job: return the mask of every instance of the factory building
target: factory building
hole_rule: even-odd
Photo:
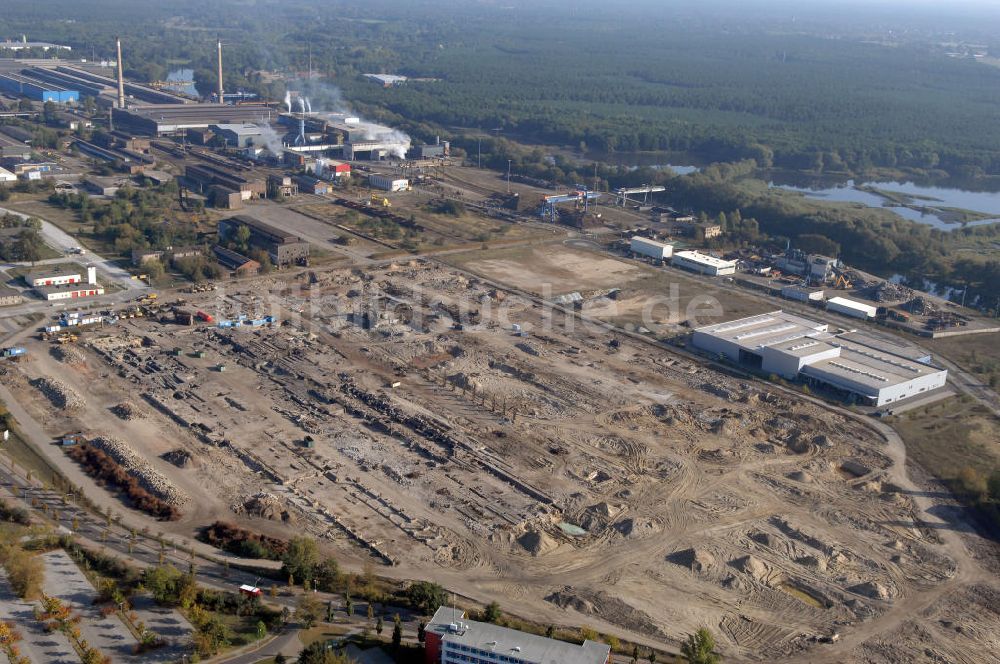
[[[231,124],[221,124],[211,125],[210,128],[214,134],[224,140],[226,147],[245,148],[260,142],[262,138],[263,132],[262,128],[258,125],[247,123],[235,123]]]
[[[630,251],[635,254],[653,259],[659,261],[666,261],[673,255],[673,245],[646,238],[639,236],[633,236],[630,241]]]
[[[803,302],[823,302],[825,295],[823,288],[812,288],[796,285],[788,285],[781,288],[781,297],[788,299]]]
[[[45,300],[51,301],[99,296],[105,293],[104,288],[98,285],[82,284],[84,285],[46,286],[39,287],[35,289]]]
[[[661,214],[660,220],[670,224],[670,232],[679,235],[693,238],[698,241],[703,241],[722,236],[723,232],[721,225],[708,222],[701,222],[690,216],[671,217],[668,215]],[[665,216],[669,217],[666,219],[662,218]]]
[[[730,275],[736,273],[736,261],[728,261],[695,251],[681,251],[673,254],[671,265],[703,274],[714,276]]]
[[[695,347],[760,371],[824,388],[861,403],[878,407],[903,400],[945,386],[948,372],[923,362],[911,352],[897,353],[890,344],[857,332],[830,334],[827,325],[780,311],[697,328],[691,341]]]
[[[267,183],[265,178],[254,176],[245,177],[208,164],[187,164],[185,168],[185,178],[200,192],[207,192],[212,186],[219,186],[231,191],[239,192],[241,199],[245,201],[267,196]]]
[[[391,192],[405,191],[410,185],[409,180],[404,178],[397,178],[390,176],[379,174],[371,174],[368,178],[368,185],[373,188]]]
[[[306,175],[300,175],[293,178],[299,192],[320,195],[325,195],[329,193],[330,185],[326,181]]]
[[[505,663],[518,664],[607,664],[611,661],[610,646],[587,639],[581,644],[570,643],[528,633],[489,623],[467,620],[464,610],[440,606],[426,628],[425,655],[425,664]]]
[[[279,228],[245,215],[238,215],[220,221],[218,227],[219,238],[225,239],[231,236],[239,228],[245,226],[250,230],[249,245],[266,251],[274,264],[280,266],[306,260],[309,255],[309,244],[298,237]]]
[[[79,101],[80,94],[78,90],[69,89],[64,87],[19,74],[3,73],[0,77],[0,91],[14,95],[23,96],[35,101],[61,103],[74,103]]]
[[[24,277],[29,286],[33,287],[54,286],[73,284],[79,284],[82,280],[82,275],[79,270],[69,269],[63,269],[59,270],[48,270],[31,272]]]
[[[380,84],[385,88],[401,85],[409,79],[405,76],[400,75],[378,74],[364,74],[364,76],[370,80]]]
[[[871,319],[875,318],[877,311],[877,307],[843,297],[833,297],[828,300],[826,304],[826,310],[856,318],[867,319]]]
[[[61,270],[29,273],[25,279],[44,300],[51,301],[104,295],[104,289],[98,283],[96,277],[96,267],[88,266],[86,270],[87,279],[86,283],[82,283],[81,274],[72,270]]]
[[[327,159],[317,159],[315,164],[314,171],[316,176],[322,178],[329,180],[338,180],[342,178],[351,178],[351,167],[349,163],[345,162]]]
[[[116,128],[125,130],[148,136],[159,136],[183,133],[190,129],[207,129],[213,125],[250,124],[267,124],[278,115],[275,109],[265,104],[246,104],[238,106],[219,104],[180,104],[175,103],[144,106],[136,106],[124,109],[112,108],[112,120]]]
[[[438,139],[435,143],[431,144],[419,145],[412,146],[409,152],[408,157],[412,159],[429,159],[442,158],[450,156],[450,143],[446,141],[443,142]]]
[[[1,167],[0,168],[0,183],[13,182],[17,180],[17,176],[13,173]]]
[[[0,43],[0,50],[7,50],[14,51],[39,49],[46,53],[50,50],[61,50],[70,51],[73,49],[69,46],[46,42],[28,41],[25,35],[21,41],[5,40]]]
[[[297,183],[291,176],[282,174],[272,174],[267,175],[267,185],[268,195],[272,197],[290,197],[296,195],[299,191],[299,187]]]
[[[218,262],[234,276],[240,277],[256,275],[260,269],[260,263],[220,245],[214,245],[212,250]]]

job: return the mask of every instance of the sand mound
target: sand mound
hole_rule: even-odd
[[[529,553],[533,556],[540,556],[555,550],[559,545],[557,541],[549,535],[541,531],[528,531],[517,539],[517,543]]]
[[[796,559],[796,562],[801,565],[820,571],[826,571],[827,567],[827,564],[825,560],[816,556],[808,555]]]
[[[734,560],[729,564],[761,583],[768,584],[774,580],[775,575],[769,565],[752,555],[748,555]]]
[[[811,483],[813,480],[812,476],[808,473],[804,471],[798,470],[800,471],[794,471],[786,475],[787,478],[797,482],[804,483]]]
[[[577,520],[580,526],[589,531],[594,531],[605,527],[611,520],[622,512],[622,508],[617,506],[613,506],[606,502],[602,502],[588,507],[578,516]]]
[[[892,594],[889,588],[876,581],[871,581],[853,586],[847,589],[850,591],[873,599],[882,600],[887,600],[891,598]]]
[[[658,533],[661,529],[660,525],[651,519],[635,518],[628,518],[614,525],[615,530],[628,539],[640,539]]]
[[[713,555],[707,551],[693,548],[689,548],[684,550],[676,552],[667,556],[668,561],[687,568],[696,573],[704,573],[715,564],[715,559]]]

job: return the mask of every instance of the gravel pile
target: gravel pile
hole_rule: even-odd
[[[91,440],[90,444],[108,454],[130,474],[137,478],[142,486],[148,491],[169,504],[176,506],[182,505],[189,500],[188,496],[182,492],[123,441],[107,436],[100,436]]]
[[[73,411],[81,409],[85,404],[83,397],[70,387],[58,380],[46,377],[33,380],[31,384],[44,394],[56,408],[66,411]]]
[[[50,351],[50,354],[59,361],[68,364],[83,364],[85,360],[83,353],[78,349],[72,346],[53,346]]]
[[[144,418],[144,413],[132,401],[124,401],[111,408],[111,411],[118,417],[123,420],[129,421]]]

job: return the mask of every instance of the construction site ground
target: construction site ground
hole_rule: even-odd
[[[902,443],[892,430],[806,398],[723,374],[644,341],[542,307],[537,300],[431,261],[413,261],[364,270],[332,269],[243,281],[213,292],[186,294],[187,304],[221,319],[275,315],[279,325],[254,327],[179,326],[168,312],[83,333],[79,344],[62,347],[27,339],[28,356],[4,368],[0,382],[52,440],[71,431],[106,440],[156,491],[181,509],[179,521],[151,523],[150,528],[194,537],[199,527],[223,518],[274,536],[313,535],[350,567],[379,562],[384,575],[433,580],[481,601],[498,600],[504,608],[532,620],[589,626],[641,642],[676,647],[685,634],[707,624],[730,661],[840,662],[1000,661],[999,584],[962,541],[975,536],[953,511],[935,511],[934,499],[908,482]],[[536,280],[562,280],[573,289],[628,287],[658,276],[646,267],[558,244],[470,258],[469,266],[530,292]],[[80,471],[54,441],[41,449],[59,467]]]

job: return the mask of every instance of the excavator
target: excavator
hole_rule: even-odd
[[[376,193],[372,193],[370,197],[370,205],[377,206],[385,207],[387,208],[391,207],[391,203],[388,198]]]

